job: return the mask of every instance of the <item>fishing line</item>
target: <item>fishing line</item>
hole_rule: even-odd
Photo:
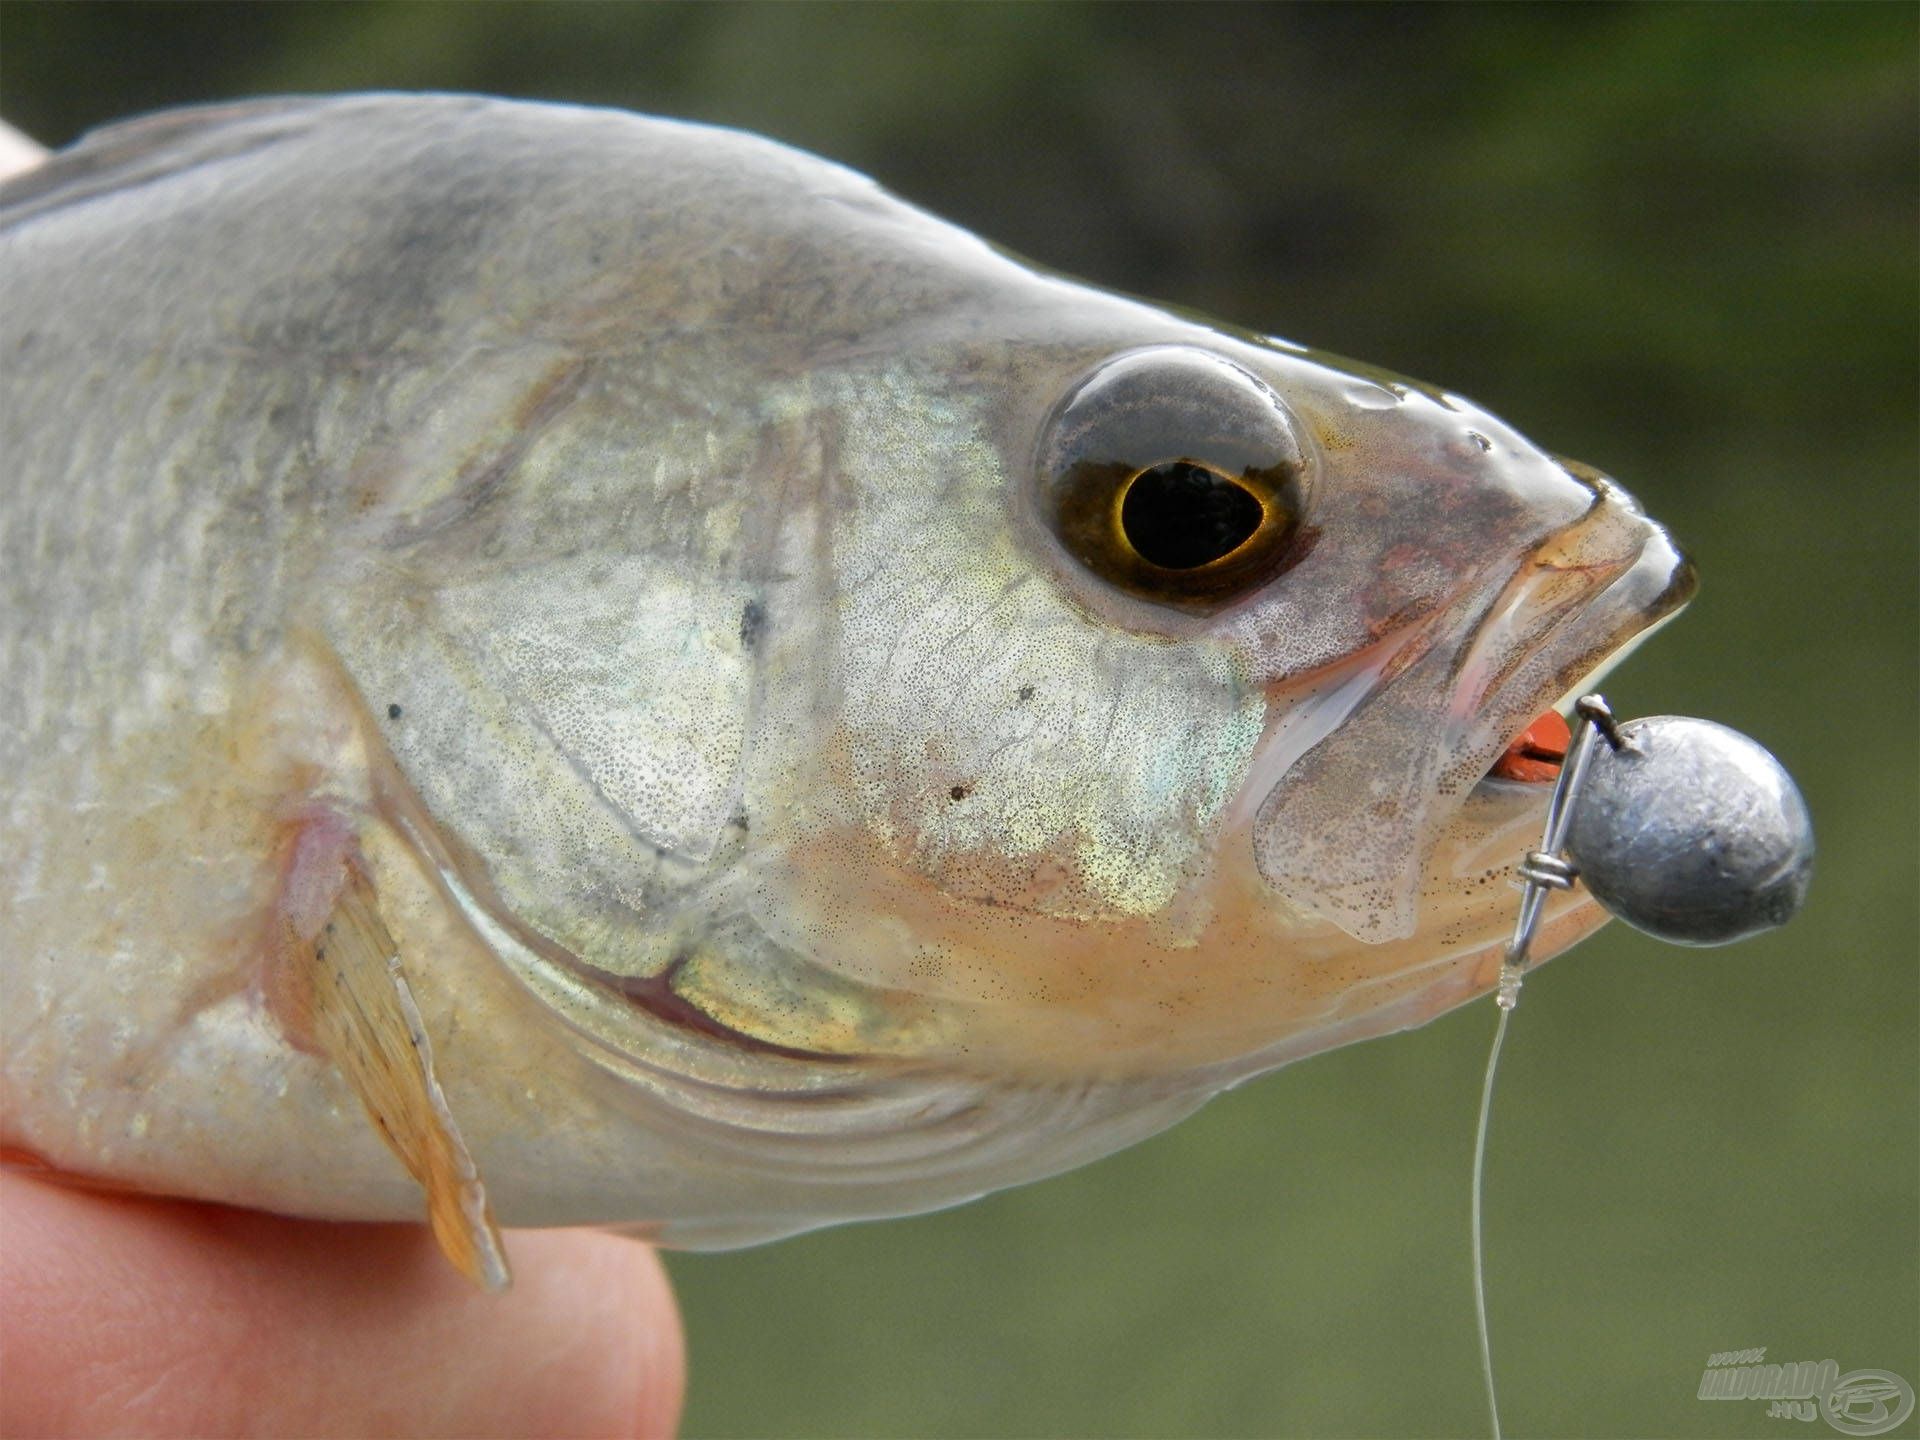
[[[1786,923],[1804,900],[1813,860],[1812,822],[1791,777],[1759,743],[1723,726],[1689,717],[1659,716],[1618,725],[1602,695],[1588,694],[1574,706],[1578,720],[1549,801],[1542,843],[1519,864],[1522,894],[1514,933],[1504,952],[1496,990],[1499,1013],[1481,1094],[1475,1139],[1471,1196],[1472,1259],[1479,1344],[1492,1436],[1501,1437],[1485,1292],[1483,1204],[1486,1147],[1497,1067],[1548,891],[1569,889],[1578,877],[1601,907],[1655,938],[1690,946],[1725,944]],[[1576,820],[1574,802],[1586,796]]]
[[[1485,1162],[1492,1102],[1498,1066],[1512,1012],[1517,1003],[1531,947],[1549,889],[1569,889],[1578,871],[1563,853],[1574,801],[1586,777],[1596,732],[1618,744],[1618,733],[1605,700],[1596,693],[1580,700],[1575,709],[1582,723],[1572,737],[1550,799],[1540,848],[1527,854],[1519,867],[1523,893],[1514,933],[1505,950],[1496,989],[1499,1014],[1483,1081],[1476,1127],[1471,1190],[1471,1246],[1478,1342],[1493,1440],[1502,1440],[1486,1303],[1483,1223]]]
[[[1471,1194],[1472,1260],[1478,1340],[1493,1440],[1502,1440],[1498,1404],[1491,1354],[1485,1287],[1483,1204],[1486,1149],[1491,1105],[1497,1069],[1512,1007],[1502,1005],[1499,1012],[1482,1088],[1475,1140]]]

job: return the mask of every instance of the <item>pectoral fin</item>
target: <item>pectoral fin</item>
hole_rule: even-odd
[[[351,849],[301,844],[295,870],[316,860],[313,850],[332,850],[336,889],[329,909],[305,946],[310,958],[307,1019],[313,1041],[336,1065],[355,1090],[385,1142],[425,1191],[429,1221],[442,1250],[455,1266],[482,1288],[495,1292],[509,1284],[509,1269],[478,1170],[467,1148],[435,1074],[430,1044],[396,945],[380,916],[373,884]],[[292,888],[311,897],[313,878],[309,873]]]

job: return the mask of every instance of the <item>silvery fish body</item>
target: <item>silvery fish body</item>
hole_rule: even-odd
[[[1685,599],[1692,577],[1666,538],[1610,480],[1548,455],[1469,401],[1356,364],[1175,315],[1033,270],[832,164],[744,134],[605,111],[446,97],[277,101],[164,115],[99,132],[0,190],[0,605],[0,1142],[59,1171],[139,1188],[332,1218],[417,1217],[421,1189],[367,1118],[379,1109],[342,1055],[321,960],[345,927],[407,983],[404,1019],[433,1114],[454,1121],[504,1223],[638,1223],[672,1244],[719,1245],[944,1204],[1081,1163],[1161,1128],[1235,1080],[1330,1046],[1418,1023],[1490,989],[1515,902],[1510,868],[1537,836],[1547,787],[1490,773],[1526,727]],[[1563,948],[1603,919],[1589,900],[1559,897],[1535,953]]]

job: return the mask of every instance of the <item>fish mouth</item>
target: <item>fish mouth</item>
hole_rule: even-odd
[[[1498,785],[1552,785],[1570,744],[1575,703],[1684,607],[1697,587],[1697,571],[1664,530],[1645,518],[1629,495],[1604,477],[1596,477],[1601,502],[1581,522],[1558,534],[1530,555],[1476,629],[1460,669],[1447,720],[1469,768],[1489,749],[1495,752],[1473,788],[1478,794]],[[1642,533],[1630,560],[1622,560],[1619,532],[1637,527]]]
[[[1344,722],[1291,765],[1261,801],[1254,823],[1255,858],[1261,877],[1284,899],[1369,944],[1406,939],[1420,927],[1422,891],[1440,843],[1463,808],[1520,804],[1543,815],[1547,789],[1558,773],[1552,720],[1687,602],[1697,584],[1692,564],[1624,491],[1602,476],[1583,476],[1597,498],[1581,518],[1545,537],[1511,571],[1488,577],[1408,642]]]

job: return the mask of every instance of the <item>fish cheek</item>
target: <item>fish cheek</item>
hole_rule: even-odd
[[[943,893],[970,904],[1011,905],[1084,920],[1164,911],[1205,861],[1205,845],[1243,773],[1264,717],[1264,700],[1227,644],[1130,631],[1083,604],[1036,543],[1027,493],[1031,455],[1012,461],[986,407],[963,391],[882,375],[849,399],[842,457],[846,502],[832,516],[831,612],[837,753],[830,755],[849,819]]]

